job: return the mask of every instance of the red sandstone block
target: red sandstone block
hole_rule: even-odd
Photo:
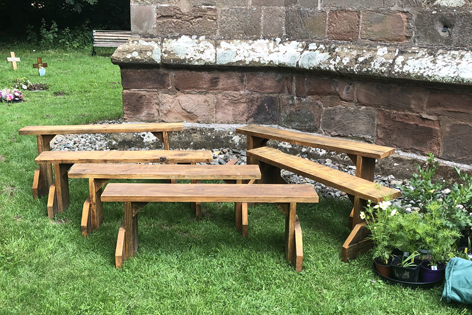
[[[292,89],[291,87],[292,83],[292,76],[288,74],[272,73],[261,72],[257,73],[247,73],[246,78],[247,78],[246,89],[251,92],[268,93],[290,93]]]
[[[133,90],[135,91],[124,90],[122,95],[123,105],[123,109],[124,117],[126,121],[146,121],[155,122],[159,121],[159,100],[158,93],[154,91],[142,91]]]
[[[262,13],[260,8],[253,7],[251,8],[234,8],[222,9],[220,12],[220,16],[218,21],[219,25],[219,34],[222,38],[239,39],[255,39],[261,37],[261,19]]]
[[[176,71],[174,73],[174,86],[176,90],[183,91],[244,91],[244,74],[240,72],[225,72],[213,71],[209,72],[205,71]]]
[[[329,39],[334,40],[350,41],[354,41],[358,39],[359,35],[360,17],[360,13],[353,11],[336,11],[330,11],[328,15],[328,30],[327,32]]]
[[[431,152],[438,156],[441,145],[440,122],[437,120],[433,120],[410,114],[404,114],[384,111],[380,111],[377,127],[377,143],[383,145],[396,147],[402,150],[426,154]]]
[[[463,93],[430,93],[428,99],[426,106],[426,111],[428,114],[448,116],[468,122],[472,121],[472,95],[467,94]]]
[[[216,94],[215,123],[248,123],[271,124],[277,124],[279,112],[279,98],[276,96],[267,96],[256,94],[244,94],[231,92],[231,93]]]
[[[286,33],[289,38],[304,39],[321,39],[325,36],[326,32],[326,12],[321,12],[317,10],[296,8],[297,9],[288,9],[286,15]]]
[[[358,102],[364,105],[374,107],[381,107],[390,110],[418,112],[417,113],[423,112],[428,96],[428,92],[421,88],[400,86],[393,84],[369,83],[362,83],[357,86],[356,94]]]
[[[407,42],[411,36],[411,32],[409,24],[410,15],[405,12],[375,12],[369,11],[363,13],[361,28],[361,39],[374,41],[397,42]]]
[[[151,89],[155,90],[170,89],[170,82],[169,73],[158,69],[121,69],[121,73],[123,89]]]
[[[215,101],[213,94],[187,94],[177,93],[173,94],[167,93],[160,93],[160,100],[161,104],[160,109],[161,114],[159,119],[163,122],[183,122],[181,121],[199,123],[214,123]]]
[[[301,97],[319,95],[319,96],[324,95],[336,95],[337,93],[334,81],[329,79],[321,78],[316,78],[311,76],[307,76],[297,75],[295,78],[295,92],[296,96]]]
[[[444,159],[449,160],[456,162],[468,164],[472,164],[472,156],[471,152],[472,148],[472,124],[455,123],[446,127],[443,137],[443,146],[442,153],[440,157]]]
[[[318,98],[307,97],[303,98],[297,98],[290,96],[288,97],[280,97],[280,120],[279,122],[280,126],[308,132],[313,132],[318,131],[320,127],[322,108]]]
[[[155,27],[157,35],[162,37],[188,35],[194,35],[207,36],[216,35],[217,29],[217,16],[218,16],[216,8],[212,7],[194,7],[185,12],[180,8],[176,6],[158,6],[156,9],[156,27]]]

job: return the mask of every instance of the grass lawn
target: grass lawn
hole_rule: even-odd
[[[39,92],[23,91],[25,102],[0,105],[0,314],[469,314],[471,309],[466,306],[439,301],[442,287],[425,290],[414,290],[385,283],[373,273],[371,256],[365,255],[346,264],[340,261],[341,247],[349,232],[347,222],[350,206],[349,202],[332,199],[322,199],[319,204],[299,204],[298,212],[303,232],[304,252],[304,271],[297,274],[284,258],[284,218],[282,213],[271,205],[259,205],[249,208],[249,237],[243,239],[235,229],[232,204],[204,204],[204,220],[196,220],[189,204],[148,204],[140,214],[140,246],[136,257],[125,262],[124,267],[118,271],[113,265],[118,228],[123,218],[123,203],[104,203],[104,224],[87,238],[80,236],[81,206],[87,195],[88,183],[82,179],[70,179],[71,206],[53,222],[47,218],[46,197],[33,201],[31,190],[37,149],[35,136],[18,136],[18,129],[28,125],[80,124],[122,117],[120,74],[119,67],[110,63],[110,50],[91,58],[90,52],[36,51],[24,47],[14,48],[3,45],[0,52],[4,62],[0,63],[0,89],[8,87],[18,78],[26,77],[33,83],[47,83],[50,89]],[[22,60],[16,73],[5,60],[12,50]],[[38,56],[49,64],[42,78],[32,66]]]

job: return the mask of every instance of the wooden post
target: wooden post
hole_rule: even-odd
[[[48,194],[49,188],[53,182],[53,177],[52,166],[49,164],[41,164],[39,167],[39,174],[34,177],[33,186],[33,198],[36,199],[42,196]],[[50,144],[51,140],[56,136],[54,135],[37,135],[37,139],[38,155],[45,151],[50,151]]]
[[[12,63],[13,70],[17,70],[17,62],[20,62],[20,58],[15,57],[15,53],[13,52],[10,53],[11,57],[7,57],[7,61]]]
[[[54,177],[56,189],[56,193],[58,208],[58,212],[61,213],[66,210],[70,203],[68,177],[67,173],[68,169],[73,165],[71,164],[54,164]]]
[[[288,213],[285,218],[285,249],[286,259],[292,262],[293,257],[295,253],[295,232],[296,210],[296,203],[290,203],[290,207],[289,208]]]

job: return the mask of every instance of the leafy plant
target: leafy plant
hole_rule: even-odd
[[[419,252],[415,251],[414,252],[402,260],[401,263],[402,267],[407,268],[413,267],[418,265],[415,262],[415,258],[419,256],[420,254]]]

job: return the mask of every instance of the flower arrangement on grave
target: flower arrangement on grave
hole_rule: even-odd
[[[23,99],[22,92],[18,90],[14,89],[2,89],[4,90],[0,90],[0,101],[9,103],[10,102],[21,102]]]

